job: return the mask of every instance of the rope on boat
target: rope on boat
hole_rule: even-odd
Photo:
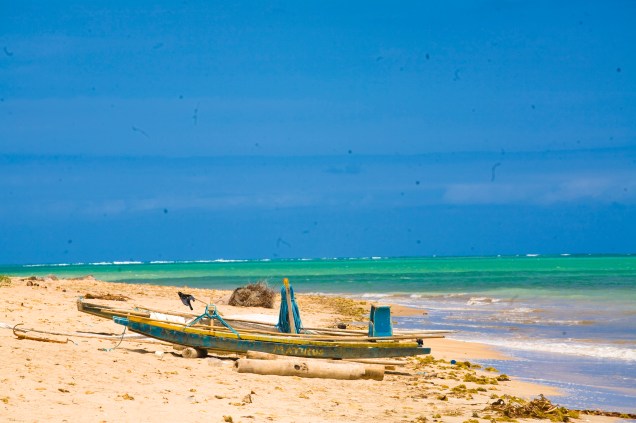
[[[188,327],[193,326],[201,320],[206,317],[212,319],[216,319],[233,333],[241,340],[239,333],[222,318],[218,312],[215,304],[207,304],[204,313],[197,317],[185,326]],[[210,314],[209,309],[210,305],[213,307],[213,311]]]
[[[122,342],[127,329],[127,326],[124,326],[124,329],[121,335],[121,337],[119,341],[115,347],[109,348],[99,348],[100,351],[110,352],[117,348]]]
[[[276,326],[281,333],[291,333],[291,326],[289,320],[289,311],[287,303],[286,287],[281,287],[281,302],[278,322]],[[293,287],[290,286],[289,289],[294,322],[297,334],[303,332],[303,328],[297,303],[296,302],[294,294]]]

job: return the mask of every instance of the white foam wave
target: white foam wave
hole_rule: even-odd
[[[92,266],[99,266],[118,265],[122,265],[143,264],[143,262],[139,261],[119,261],[107,262],[103,261],[105,262],[92,262],[87,264],[87,265]]]
[[[236,263],[245,262],[248,260],[232,259],[217,259],[215,260],[209,261],[205,261],[205,262],[224,263]],[[202,260],[201,262],[203,262]]]
[[[389,294],[373,293],[365,293],[360,296],[363,298],[383,298],[393,296],[393,294]]]
[[[175,263],[174,261],[164,260],[158,260],[156,261],[150,261],[150,264],[171,264]]]
[[[446,306],[437,304],[430,303],[432,304],[421,304],[421,306],[429,310],[442,311],[468,312],[473,312],[476,311],[472,308],[463,307],[454,305],[450,305]],[[461,318],[465,318],[462,315]]]
[[[519,340],[489,339],[485,340],[481,339],[478,342],[509,349],[539,352],[546,352],[560,354],[610,359],[614,359],[626,361],[636,361],[636,350],[628,348],[623,348],[601,344],[597,345],[583,344],[575,342],[565,342],[549,340]]]
[[[472,297],[467,301],[466,305],[480,305],[491,304],[496,303],[500,301],[500,299],[487,297]]]
[[[174,263],[184,264],[199,263],[203,264],[208,263],[229,263],[242,262],[246,262],[250,260],[229,259],[225,259],[221,258],[220,259],[206,260],[200,260],[178,261]]]
[[[510,313],[531,313],[536,311],[536,310],[526,307],[520,307],[507,311]]]

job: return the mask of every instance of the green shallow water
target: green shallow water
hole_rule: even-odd
[[[288,277],[297,288],[305,291],[336,293],[388,293],[439,294],[465,292],[477,292],[490,293],[507,291],[508,295],[546,295],[577,298],[583,296],[621,300],[636,299],[636,256],[557,256],[519,257],[413,258],[261,260],[231,261],[138,263],[116,263],[8,266],[0,266],[0,273],[21,276],[54,274],[61,277],[77,277],[91,274],[100,280],[229,289],[250,282],[265,280],[274,285],[280,284],[283,277]]]

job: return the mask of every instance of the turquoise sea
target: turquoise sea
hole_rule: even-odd
[[[408,258],[345,258],[254,260],[211,260],[180,262],[117,262],[0,266],[0,273],[20,276],[53,274],[62,277],[92,276],[108,281],[225,289],[232,289],[250,282],[263,280],[278,289],[283,277],[288,277],[297,293],[339,294],[357,298],[407,305],[428,310],[428,315],[396,319],[400,328],[453,329],[459,331],[450,337],[461,340],[476,341],[492,345],[514,357],[511,361],[483,362],[520,378],[560,387],[567,395],[553,399],[563,405],[575,408],[591,408],[636,413],[636,255],[568,255],[552,256],[530,255],[512,257]]]

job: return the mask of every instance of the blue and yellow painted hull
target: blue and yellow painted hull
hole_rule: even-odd
[[[131,331],[164,341],[190,347],[223,351],[239,352],[256,351],[282,355],[304,357],[340,359],[401,357],[429,354],[431,349],[424,347],[413,341],[391,340],[384,339],[360,341],[353,341],[345,339],[318,340],[300,336],[276,335],[262,333],[240,333],[236,334],[226,330],[213,327],[188,326],[131,315],[126,317],[113,317],[114,322],[128,327]]]

